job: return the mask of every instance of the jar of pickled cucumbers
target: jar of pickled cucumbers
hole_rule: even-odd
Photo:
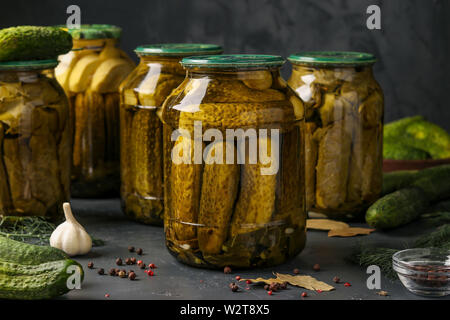
[[[159,44],[139,46],[135,50],[140,59],[140,63],[121,86],[121,109],[120,113],[121,129],[121,193],[122,207],[125,214],[133,219],[146,224],[163,225],[164,191],[163,154],[163,124],[160,118],[161,106],[168,95],[183,82],[186,73],[179,62],[183,57],[195,55],[219,54],[223,51],[220,46],[208,44],[175,44]]]
[[[118,196],[120,187],[119,130],[119,106],[120,102],[118,88],[120,84],[135,66],[134,62],[118,47],[121,31],[119,27],[108,25],[82,25],[80,29],[68,29],[73,38],[73,49],[68,53],[59,57],[60,62],[55,71],[56,78],[68,95],[71,108],[71,120],[73,124],[74,132],[72,166],[72,197],[105,197]]]
[[[382,146],[384,105],[382,90],[373,75],[372,66],[376,60],[372,54],[352,52],[307,52],[291,55],[288,59],[294,66],[288,83],[297,93],[305,110],[305,131],[306,199],[308,211],[323,214],[331,218],[346,220],[356,219],[380,196],[382,184]]]
[[[304,193],[304,170],[303,161],[304,151],[302,125],[304,113],[295,94],[280,77],[280,68],[285,61],[279,56],[259,55],[226,55],[218,56],[187,57],[181,61],[187,72],[186,80],[168,97],[163,106],[162,116],[164,123],[165,206],[164,221],[167,248],[177,259],[189,265],[211,268],[228,266],[246,268],[266,266],[279,264],[296,255],[303,249],[306,240],[305,225],[306,217]]]
[[[70,170],[72,146],[71,131],[68,102],[63,90],[52,76],[53,70],[57,64],[57,60],[41,60],[37,61],[9,62],[0,62],[0,216],[39,216],[58,221],[62,216],[62,203],[70,199]]]

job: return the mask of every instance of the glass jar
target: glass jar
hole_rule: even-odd
[[[58,64],[56,60],[42,60],[38,61],[8,62],[0,62],[0,215],[29,216],[39,216],[55,220],[62,218],[62,203],[69,200],[70,196],[71,131],[68,102],[63,90],[57,82],[51,75],[54,67]]]
[[[74,129],[72,180],[72,196],[89,198],[118,196],[120,187],[119,114],[119,106],[120,102],[118,88],[122,80],[132,71],[135,66],[134,62],[118,47],[121,29],[110,25],[82,25],[80,29],[68,29],[73,38],[73,50],[66,54],[59,57],[60,63],[55,71],[56,78],[68,95],[71,108],[71,119]]]
[[[187,56],[203,54],[218,54],[222,52],[222,48],[216,45],[202,44],[178,44],[160,44],[140,46],[135,50],[141,61],[137,67],[121,85],[121,109],[120,113],[121,129],[121,193],[122,207],[125,214],[133,219],[143,223],[162,226],[163,222],[164,177],[163,170],[163,124],[160,119],[161,106],[168,95],[183,82],[186,73],[180,64],[181,59]]]
[[[372,54],[352,52],[306,52],[292,55],[288,59],[293,65],[292,74],[287,84],[297,92],[305,112],[305,129],[306,201],[308,210],[336,219],[349,220],[357,218],[380,196],[382,184],[382,146],[384,105],[382,89],[373,77],[372,66],[376,60]]]
[[[220,268],[227,266],[245,268],[266,266],[279,264],[296,255],[304,248],[306,237],[305,227],[306,217],[304,197],[303,136],[301,129],[303,111],[295,108],[300,103],[292,90],[288,88],[280,76],[280,68],[285,61],[279,56],[255,55],[225,55],[184,58],[181,63],[187,70],[186,80],[169,96],[163,106],[162,116],[164,123],[165,205],[164,221],[166,244],[170,252],[180,261],[190,265],[211,268]]]

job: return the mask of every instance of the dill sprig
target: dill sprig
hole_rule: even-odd
[[[352,255],[349,258],[350,261],[365,267],[372,265],[378,265],[385,276],[391,279],[395,279],[398,277],[392,267],[392,255],[400,250],[399,249],[368,246],[366,243],[361,243],[356,248]],[[445,224],[436,229],[434,232],[424,235],[417,239],[412,247],[406,244],[405,245],[404,249],[415,247],[417,248],[436,247],[450,250],[450,224]]]

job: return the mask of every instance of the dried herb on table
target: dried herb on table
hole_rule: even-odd
[[[34,216],[5,216],[0,218],[0,234],[14,240],[39,245],[49,245],[49,239],[56,226],[42,217]],[[104,241],[100,239],[92,238],[93,246],[104,246]]]

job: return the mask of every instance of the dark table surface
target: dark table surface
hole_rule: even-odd
[[[104,294],[109,294],[109,299],[192,299],[197,300],[222,299],[226,300],[267,299],[300,299],[301,292],[308,291],[308,299],[344,299],[348,300],[371,299],[430,299],[414,295],[406,290],[399,281],[394,281],[381,277],[381,289],[388,292],[390,296],[379,296],[376,289],[368,290],[366,283],[368,276],[366,269],[348,262],[346,258],[361,239],[377,245],[401,248],[403,244],[410,242],[427,230],[420,222],[389,232],[375,232],[368,236],[344,238],[328,238],[326,232],[316,231],[308,231],[306,247],[300,255],[285,264],[270,268],[253,270],[235,271],[231,274],[225,274],[220,270],[207,270],[190,267],[179,263],[168,251],[165,246],[163,229],[137,223],[129,220],[121,212],[119,199],[95,200],[87,200],[73,199],[72,206],[75,216],[91,235],[105,241],[105,246],[94,247],[88,255],[74,258],[82,264],[85,271],[85,279],[80,290],[73,290],[63,297],[73,299],[106,299]],[[227,287],[237,274],[243,278],[272,277],[272,272],[291,273],[294,268],[299,268],[302,274],[307,274],[335,286],[336,290],[319,293],[290,286],[288,290],[277,292],[271,296],[260,286],[240,284],[241,290],[234,293]],[[128,256],[143,260],[147,264],[152,263],[156,264],[155,276],[151,277],[146,274],[135,265],[122,267],[127,270],[131,269],[136,272],[138,278],[134,281],[106,275],[97,275],[98,268],[104,268],[106,273],[112,267],[116,267],[115,260],[118,256],[125,260]],[[143,249],[144,254],[140,257],[134,253],[129,253],[127,248],[131,245]],[[316,263],[320,264],[321,270],[317,272],[311,268]],[[332,280],[337,275],[341,280],[341,284],[334,284]],[[94,269],[88,269],[87,265],[91,260],[94,264]],[[349,282],[352,287],[344,287],[343,282]],[[450,299],[450,296],[438,299]]]

